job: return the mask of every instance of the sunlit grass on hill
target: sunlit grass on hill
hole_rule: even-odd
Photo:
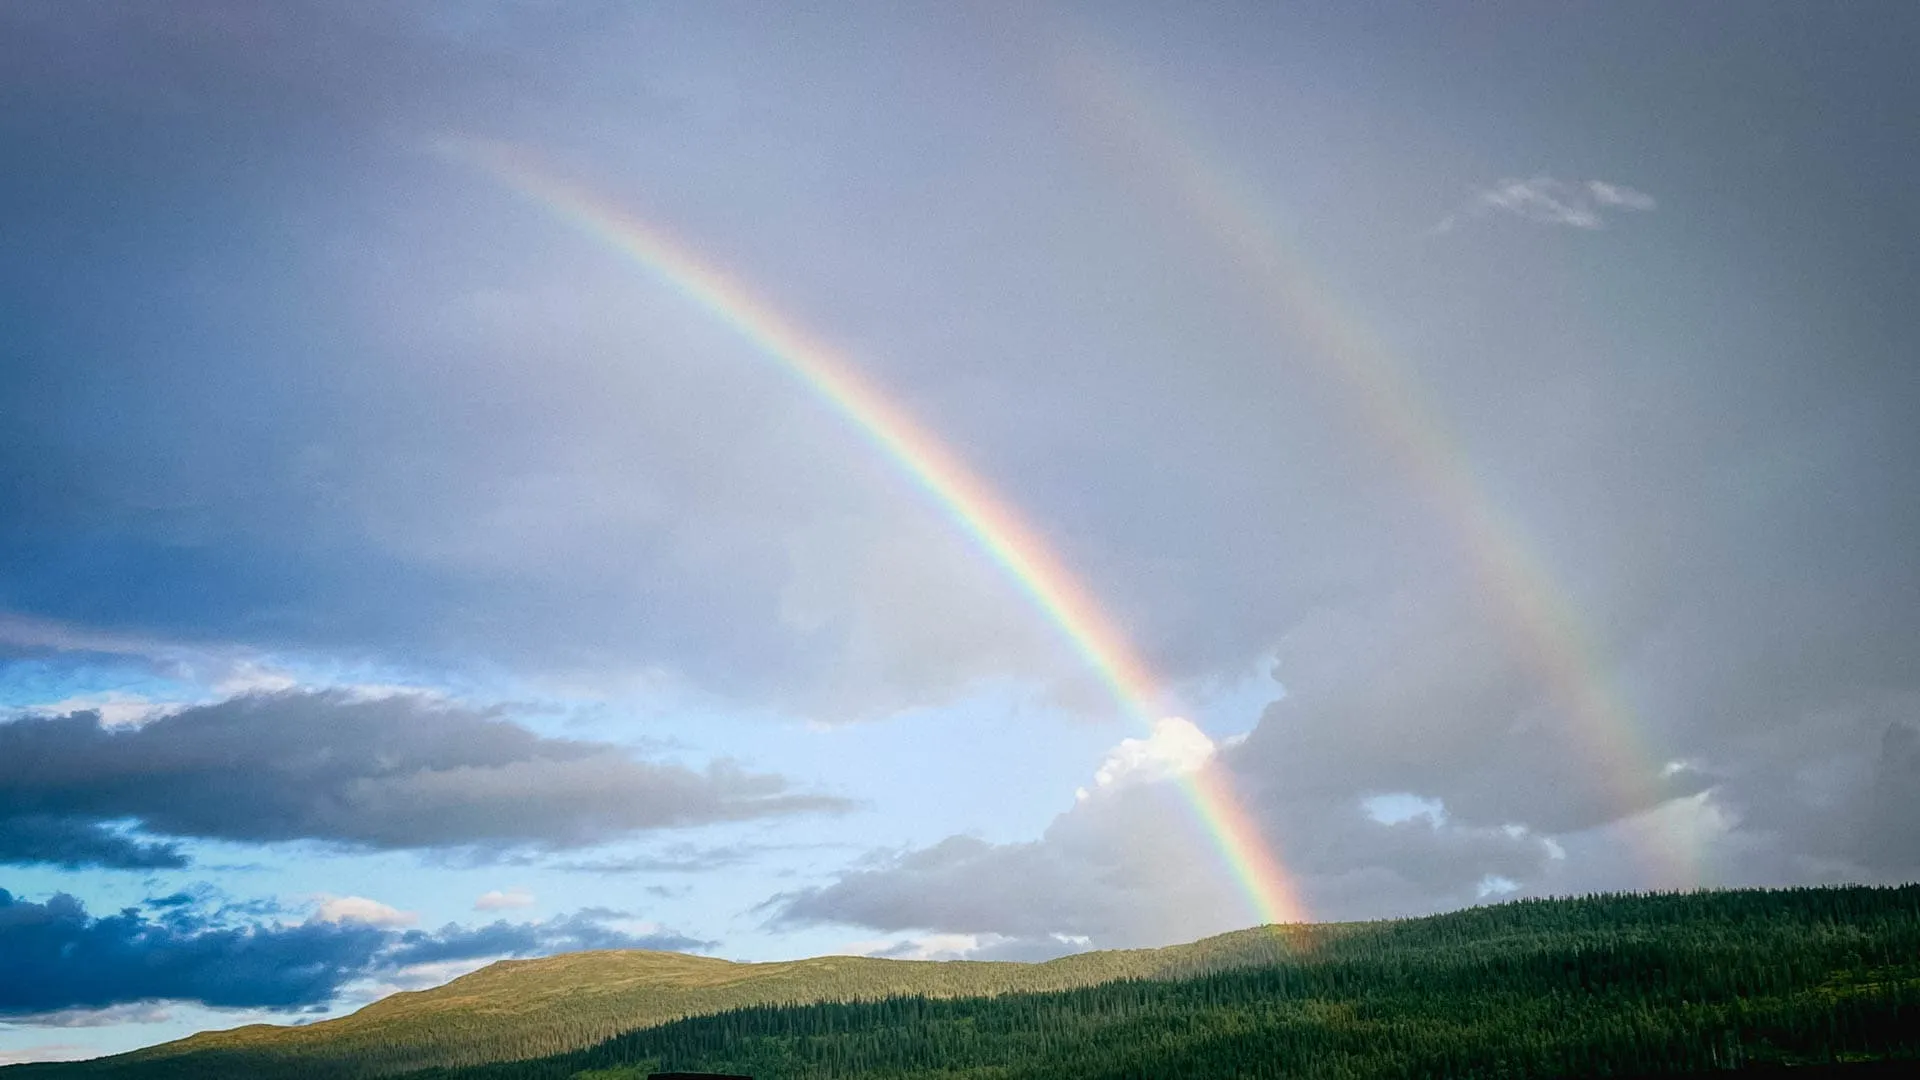
[[[1599,897],[1515,902],[1420,919],[1247,930],[1166,949],[1089,953],[1041,964],[895,961],[847,956],[755,965],[668,953],[608,952],[499,963],[433,990],[392,996],[348,1017],[296,1029],[260,1025],[213,1033],[90,1064],[28,1067],[35,1076],[87,1078],[366,1076],[442,1065],[462,1080],[567,1080],[637,1076],[655,1068],[744,1072],[769,1080],[883,1077],[1295,1076],[1616,1075],[1785,1062],[1920,1056],[1920,886]]]

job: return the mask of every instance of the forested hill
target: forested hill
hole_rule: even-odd
[[[562,1026],[582,1049],[538,1059],[430,1071],[413,1080],[615,1080],[661,1069],[745,1072],[765,1080],[848,1077],[1047,1078],[1258,1076],[1346,1077],[1639,1075],[1782,1063],[1920,1057],[1920,886],[1604,897],[1510,903],[1421,919],[1245,932],[1166,950],[1091,954],[1042,965],[925,964],[833,958],[782,965],[740,965],[665,954],[595,954],[497,966],[436,990],[364,1009],[385,1021],[348,1032],[378,1031],[395,1042],[335,1037],[305,1044],[275,1043],[246,1029],[101,1062],[26,1068],[31,1077],[334,1076],[392,1070],[445,1021],[481,1039],[495,1058],[526,1058],[556,1037],[528,1018]],[[624,1022],[627,1033],[587,1047],[566,1003],[629,1001],[631,1020],[602,1007],[590,1023]],[[578,978],[621,971],[630,985],[595,998]],[[673,978],[639,973],[678,964]]]
[[[880,999],[896,995],[973,996],[1077,987],[1130,978],[1175,978],[1229,967],[1273,963],[1301,943],[1342,932],[1340,923],[1243,931],[1162,949],[1089,952],[1042,963],[912,961],[843,956],[749,964],[684,954],[633,950],[573,953],[538,959],[499,962],[434,989],[395,994],[342,1018],[301,1026],[257,1025],[212,1032],[92,1062],[0,1067],[6,1080],[34,1077],[318,1077],[387,1075],[412,1069],[526,1058],[584,1047],[616,1034],[682,1017],[708,1015],[743,1006]]]

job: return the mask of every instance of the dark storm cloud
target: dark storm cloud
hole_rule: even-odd
[[[356,924],[311,923],[286,927],[231,927],[152,922],[134,910],[94,918],[75,898],[60,893],[41,905],[17,899],[0,889],[0,1014],[26,1015],[76,1008],[103,1008],[128,1002],[170,1000],[193,1001],[216,1007],[294,1008],[329,1001],[344,983],[366,972],[391,936],[387,931]]]
[[[0,723],[0,835],[23,838],[0,852],[20,861],[135,867],[179,863],[174,848],[121,841],[99,828],[104,822],[133,821],[150,834],[259,843],[314,840],[375,849],[577,847],[648,829],[842,808],[838,799],[790,793],[784,780],[719,762],[702,771],[641,761],[611,745],[543,737],[505,720],[406,696],[363,701],[325,692],[245,697],[187,709],[134,728],[110,728],[93,712]]]
[[[123,869],[155,869],[184,867],[189,862],[176,844],[144,841],[126,837],[99,823],[62,816],[25,813],[0,817],[0,864],[44,864],[69,869],[92,867]]]
[[[73,897],[58,893],[42,904],[21,900],[0,888],[0,1016],[32,1024],[41,1013],[55,1026],[75,1022],[61,1010],[98,1010],[142,1002],[191,1002],[218,1008],[298,1009],[332,1002],[344,986],[360,978],[395,972],[415,964],[497,957],[543,955],[587,949],[699,949],[711,944],[666,931],[635,935],[605,924],[623,913],[591,909],[541,923],[498,923],[474,929],[451,924],[437,931],[394,931],[351,921],[235,925],[193,910],[172,910],[165,919],[153,919],[134,909],[94,917]]]

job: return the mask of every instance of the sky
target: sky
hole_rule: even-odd
[[[756,961],[828,953],[1010,960],[1177,942],[1269,921],[1410,916],[1506,898],[1613,890],[1907,881],[1920,875],[1920,258],[1920,85],[1910,76],[1920,14],[1911,4],[865,4],[0,0],[0,833],[0,1062],[90,1056],[250,1021],[308,1022],[505,957],[636,946]]]

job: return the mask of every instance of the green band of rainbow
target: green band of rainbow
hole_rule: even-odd
[[[1118,627],[1033,528],[965,464],[835,350],[822,343],[655,226],[499,144],[448,141],[438,147],[444,155],[471,164],[640,267],[732,328],[845,420],[910,479],[1019,587],[1098,675],[1130,718],[1149,731],[1158,694],[1149,672]],[[1184,793],[1262,923],[1303,921],[1306,914],[1292,883],[1220,767],[1210,765],[1181,778]]]

